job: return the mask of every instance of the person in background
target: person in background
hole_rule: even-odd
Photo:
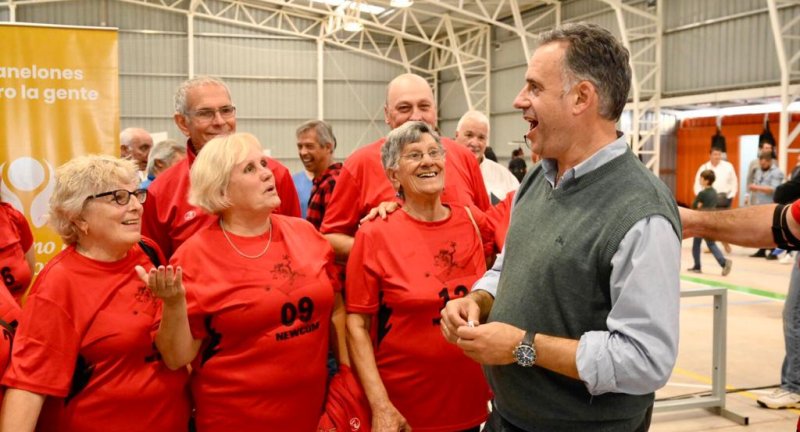
[[[499,203],[510,192],[516,190],[519,186],[519,182],[509,170],[495,162],[485,157],[490,129],[489,120],[482,112],[472,110],[465,113],[458,122],[455,134],[455,141],[469,149],[475,156],[479,164],[486,189],[492,205]]]
[[[308,201],[308,210],[306,219],[319,230],[322,223],[327,207],[330,203],[334,189],[342,167],[342,163],[333,161],[333,156],[336,146],[336,140],[331,126],[322,120],[313,120],[300,125],[296,132],[298,152],[306,170],[313,174],[313,184]]]
[[[705,187],[697,196],[694,201],[691,208],[704,211],[712,211],[716,208],[717,196],[717,192],[712,186],[715,180],[715,173],[711,170],[706,170],[701,173],[701,180]],[[706,238],[705,241],[712,254],[722,268],[722,276],[726,276],[730,273],[732,265],[732,261],[725,258],[713,239]],[[702,273],[701,267],[700,256],[701,243],[704,239],[696,236],[693,240],[692,254],[695,265],[687,270],[696,273]]]
[[[749,200],[749,204],[754,205],[772,203],[775,190],[783,181],[784,177],[783,173],[774,162],[772,151],[767,150],[763,150],[759,153],[758,164],[758,168],[753,175],[753,183],[748,184]],[[753,257],[764,257],[771,260],[777,259],[777,256],[772,254],[771,250],[760,249],[750,256]]]
[[[383,202],[396,200],[396,192],[386,177],[380,160],[380,149],[385,139],[381,139],[357,150],[345,161],[330,203],[327,207],[321,230],[333,247],[339,262],[346,263],[360,220],[371,210]],[[423,121],[435,127],[437,120],[437,108],[431,87],[422,76],[408,73],[400,75],[391,81],[387,87],[386,102],[384,109],[385,122],[393,130],[408,121]],[[490,204],[479,167],[473,155],[465,148],[444,137],[442,143],[449,156],[445,160],[448,172],[445,191],[442,197],[443,202],[463,205],[474,204],[483,211],[487,210]]]
[[[521,182],[527,172],[527,165],[524,159],[524,151],[520,148],[519,148],[512,151],[512,157],[509,163],[508,167],[510,172],[514,175],[517,180]]]
[[[251,134],[235,133],[209,141],[192,165],[189,201],[214,219],[179,247],[167,268],[137,270],[144,281],[164,303],[155,342],[167,365],[175,370],[192,363],[191,390],[196,409],[197,432],[222,431],[315,431],[322,412],[327,380],[326,359],[331,338],[340,363],[349,365],[344,340],[344,310],[337,281],[332,276],[333,253],[329,243],[306,220],[275,214],[280,205],[277,185],[259,141]],[[334,318],[338,324],[336,332],[330,332]]]
[[[29,286],[31,282],[35,265],[35,251],[33,247],[33,235],[27,220],[24,215],[8,203],[3,202],[0,198],[0,275],[6,290],[18,305],[21,304],[21,300]],[[5,295],[0,301],[5,300]],[[0,308],[5,307],[0,303]]]
[[[724,149],[718,147],[712,146],[710,150],[709,161],[701,165],[698,169],[695,178],[693,189],[695,196],[699,194],[703,187],[700,181],[700,172],[710,169],[715,172],[715,189],[718,193],[717,208],[722,209],[730,208],[735,197],[738,191],[738,178],[732,164],[723,158]],[[722,242],[724,248],[727,253],[731,253],[731,248],[726,242]]]
[[[148,159],[146,171],[147,173],[147,179],[140,184],[140,188],[146,190],[155,178],[162,172],[176,163],[182,160],[186,157],[186,144],[171,139],[167,139],[156,144],[151,150]]]
[[[162,173],[148,188],[149,199],[144,207],[142,233],[156,242],[166,257],[170,258],[180,245],[201,228],[213,222],[214,217],[203,213],[201,209],[188,203],[187,199],[191,185],[189,171],[195,159],[206,143],[214,137],[236,132],[236,108],[232,101],[228,85],[215,77],[199,76],[182,82],[176,92],[174,120],[177,126],[187,137],[187,157]],[[300,217],[300,206],[289,170],[273,158],[268,158],[268,164],[276,179],[276,183],[282,204],[276,211],[281,214]]]
[[[151,332],[154,318],[161,304],[144,287],[135,272],[135,266],[150,266],[163,259],[155,244],[140,235],[142,204],[147,195],[138,185],[137,169],[131,161],[108,156],[80,156],[57,169],[55,189],[50,199],[50,223],[63,239],[66,248],[48,262],[38,276],[24,307],[14,341],[11,362],[2,381],[7,390],[0,418],[0,430],[6,432],[54,431],[65,432],[93,432],[131,430],[169,432],[187,430],[190,416],[186,368],[171,372],[161,360],[152,342]]]
[[[147,180],[147,173],[146,169],[148,161],[149,154],[153,145],[153,141],[151,135],[145,130],[141,128],[131,127],[123,130],[120,134],[120,148],[121,158],[130,159],[137,165],[137,173],[141,181]]]
[[[403,207],[386,218],[365,223],[358,231],[347,267],[346,294],[348,341],[353,356],[352,361],[372,407],[372,431],[476,431],[487,415],[488,387],[479,366],[442,338],[440,334],[438,312],[449,299],[466,295],[469,286],[486,271],[485,253],[491,254],[491,232],[484,216],[477,207],[442,203],[441,197],[446,179],[445,150],[431,125],[411,120],[391,131],[381,149],[382,163],[390,182],[404,200]]]

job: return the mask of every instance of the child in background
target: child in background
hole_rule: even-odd
[[[715,173],[711,170],[704,170],[700,176],[700,180],[704,188],[696,197],[693,203],[692,208],[697,210],[710,211],[716,207],[717,201],[717,192],[712,186],[715,180]],[[706,244],[717,261],[722,268],[722,276],[726,276],[730,273],[732,265],[732,261],[724,257],[714,240],[705,239]],[[695,237],[693,240],[692,254],[694,261],[694,266],[687,271],[697,273],[701,273],[700,253],[702,238]]]

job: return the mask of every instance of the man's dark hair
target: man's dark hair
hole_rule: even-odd
[[[701,172],[700,177],[708,182],[708,186],[713,185],[716,179],[716,176],[713,170],[708,169]]]
[[[629,51],[607,30],[594,24],[572,23],[540,34],[541,45],[549,43],[566,42],[567,46],[564,59],[565,85],[570,85],[583,80],[591,82],[597,90],[599,97],[599,114],[605,119],[617,121],[621,114],[627,101],[631,83],[632,72],[629,62]]]

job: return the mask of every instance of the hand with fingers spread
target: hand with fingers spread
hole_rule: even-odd
[[[172,264],[167,266],[160,266],[157,268],[151,268],[148,273],[142,266],[136,266],[135,269],[139,277],[148,287],[155,297],[159,298],[166,304],[174,304],[185,299],[185,290],[182,285],[182,270],[180,266],[173,268]]]
[[[400,203],[396,201],[384,201],[386,202],[381,202],[378,206],[371,209],[368,214],[363,217],[358,223],[361,224],[374,219],[379,216],[384,220],[386,219],[388,215],[392,213],[401,207]]]

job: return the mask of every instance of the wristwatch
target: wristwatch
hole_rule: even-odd
[[[532,367],[536,361],[536,351],[534,345],[535,332],[530,331],[526,331],[523,338],[514,350],[515,359],[517,364],[523,367]]]

